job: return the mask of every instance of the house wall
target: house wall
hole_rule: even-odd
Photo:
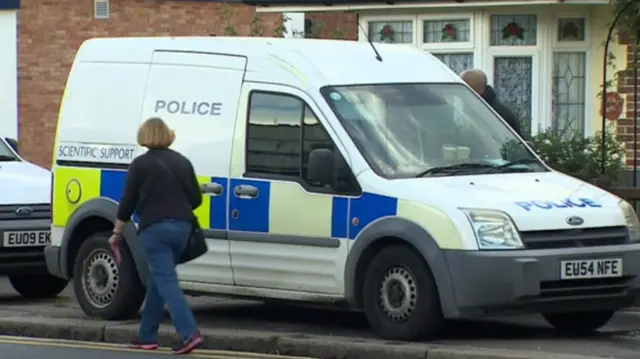
[[[18,53],[19,65],[19,138],[21,153],[25,158],[45,167],[50,167],[52,146],[60,101],[70,67],[77,49],[84,40],[93,37],[140,36],[206,36],[210,34],[222,35],[228,23],[241,35],[248,35],[256,12],[252,6],[230,5],[231,16],[222,10],[223,5],[197,1],[117,0],[110,0],[110,17],[103,20],[94,18],[94,2],[86,0],[39,0],[35,1],[24,1],[18,15],[19,47]],[[275,29],[282,24],[282,14],[259,14],[262,22],[264,36],[273,36]],[[4,57],[5,43],[1,41]]]
[[[615,86],[608,91],[617,91],[624,99],[625,105],[621,117],[617,122],[617,127],[618,137],[625,142],[627,148],[626,157],[627,165],[632,167],[634,158],[633,143],[633,137],[634,128],[633,124],[634,114],[634,110],[640,106],[640,102],[634,104],[634,87],[633,70],[634,64],[640,64],[640,53],[634,45],[636,40],[627,36],[623,36],[613,40],[618,50],[616,53],[617,58],[615,60],[616,68],[609,71],[617,72],[617,80]],[[637,149],[638,162],[640,165],[640,139],[637,144]],[[638,126],[638,137],[640,137],[640,126]],[[634,46],[637,52],[634,57]],[[640,75],[638,79],[638,84],[640,84]]]
[[[0,88],[0,136],[13,138],[17,138],[18,127],[17,124],[18,115],[17,106],[17,41],[17,10],[0,10],[0,50]]]

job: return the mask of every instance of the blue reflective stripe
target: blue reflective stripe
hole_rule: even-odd
[[[210,200],[209,225],[211,229],[222,230],[227,230],[227,217],[226,213],[227,197],[227,193],[228,179],[223,177],[211,177],[211,182],[221,184],[223,187],[223,194],[218,196],[211,196]]]
[[[331,236],[334,238],[347,238],[348,232],[348,228],[349,218],[348,213],[349,199],[345,197],[334,197],[332,201],[331,228]]]
[[[127,173],[126,171],[106,170],[101,170],[100,189],[100,196],[108,198],[118,202],[120,201],[122,196]]]
[[[270,182],[244,179],[231,179],[229,187],[229,202],[230,208],[238,211],[239,216],[236,220],[231,217],[232,213],[229,213],[230,219],[229,230],[236,231],[247,231],[263,233],[269,233]],[[250,199],[242,199],[235,196],[234,192],[234,188],[240,185],[253,186],[258,189],[258,197]]]
[[[246,231],[262,233],[269,233],[270,182],[265,181],[242,179],[230,179],[222,177],[211,177],[211,182],[223,184],[224,195],[210,197],[210,229],[227,230],[227,196],[229,200],[229,208],[237,209],[239,213],[238,219],[233,219],[229,212],[229,230],[236,231]],[[379,218],[397,215],[398,200],[395,198],[364,192],[360,198],[333,197],[332,202],[331,225],[331,237],[336,238],[344,238],[355,239],[362,229],[372,222]],[[101,170],[100,191],[100,196],[119,202],[123,193],[127,172],[114,170]],[[258,197],[253,199],[240,199],[234,195],[233,190],[236,185],[249,185],[258,188]],[[139,219],[137,213],[133,213],[133,221],[138,223]],[[357,226],[353,222],[353,218],[357,218]]]
[[[398,200],[396,198],[368,193],[364,192],[360,198],[355,198],[350,200],[350,218],[349,239],[355,239],[361,230],[376,219],[388,216],[395,216],[397,213]],[[357,225],[354,225],[353,220],[355,218],[359,219]]]
[[[125,183],[127,174],[127,171],[107,170],[101,170],[100,189],[100,196],[108,198],[113,200],[119,203],[122,197],[124,190]],[[134,223],[139,223],[139,218],[137,212],[134,212],[132,219]]]

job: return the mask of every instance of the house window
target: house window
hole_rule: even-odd
[[[530,13],[494,13],[484,10],[471,13],[450,13],[421,15],[389,18],[389,22],[382,16],[371,17],[360,15],[361,27],[375,31],[371,36],[379,36],[380,24],[392,24],[393,20],[403,24],[407,37],[403,37],[403,43],[413,43],[416,47],[429,52],[457,73],[475,67],[483,69],[499,97],[520,119],[524,132],[534,134],[549,127],[559,134],[568,136],[574,133],[589,133],[587,114],[591,113],[586,94],[590,93],[587,81],[590,49],[589,18],[575,13],[568,14]],[[413,38],[408,38],[408,34],[413,34]]]
[[[562,42],[566,42],[585,41],[585,18],[566,18],[564,19],[559,19],[558,23],[557,34],[557,41]]]
[[[553,99],[552,106],[553,128],[556,133],[564,137],[568,137],[575,133],[584,133],[585,107],[586,71],[586,54],[583,52],[554,52],[553,57],[552,93]]]
[[[469,19],[460,19],[456,20],[427,20],[423,22],[423,43],[428,44],[466,42],[470,42],[470,35],[471,31]]]
[[[374,42],[393,43],[400,43],[409,44],[413,42],[413,21],[374,21],[369,23],[368,32],[370,40]]]
[[[510,56],[498,56],[494,57],[494,87],[499,99],[511,109],[520,121],[522,132],[526,135],[530,135],[532,130],[533,108],[532,96],[533,88],[533,78],[534,68],[532,56]]]
[[[434,56],[447,65],[453,71],[458,74],[467,69],[473,68],[473,61],[474,53],[435,53]]]
[[[429,52],[445,64],[453,71],[458,74],[463,71],[474,67],[474,59],[475,55],[474,42],[474,23],[472,14],[454,14],[450,15],[422,16],[417,19],[418,23],[417,30],[421,37],[417,43],[419,44],[422,49]]]
[[[490,20],[491,27],[490,46],[535,46],[537,43],[537,31],[538,15],[491,15]]]

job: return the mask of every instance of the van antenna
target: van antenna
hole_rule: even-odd
[[[376,48],[374,44],[371,40],[368,33],[367,32],[359,21],[358,20],[358,25],[363,34],[364,33],[367,38],[367,40],[374,52],[376,56],[375,57],[378,61],[382,62],[383,60],[381,56]]]

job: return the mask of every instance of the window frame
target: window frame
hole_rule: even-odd
[[[552,86],[553,86],[552,78],[554,70],[553,57],[554,53],[560,53],[581,52],[585,54],[585,85],[584,92],[585,96],[584,103],[584,111],[583,136],[587,136],[592,133],[594,129],[589,117],[594,107],[600,104],[598,101],[588,101],[589,97],[593,94],[594,90],[591,82],[593,74],[589,71],[591,63],[590,53],[591,45],[591,18],[588,13],[580,12],[562,12],[551,18],[555,26],[551,32],[552,41],[549,51],[550,62],[549,71],[549,86],[548,102],[549,106],[548,111],[549,125],[552,126],[553,116],[552,104],[553,98]],[[558,36],[558,24],[561,19],[574,19],[577,18],[583,18],[585,22],[585,41],[572,41],[562,42],[557,40]]]
[[[591,53],[596,50],[591,48],[592,42],[592,19],[589,10],[584,8],[568,11],[564,8],[557,13],[551,13],[548,6],[543,10],[521,7],[513,9],[506,8],[469,11],[458,11],[443,8],[441,12],[434,12],[424,15],[374,15],[360,14],[359,19],[358,41],[367,41],[366,33],[369,21],[387,21],[412,20],[414,25],[414,47],[435,54],[473,53],[474,67],[486,68],[490,84],[493,84],[493,58],[497,56],[533,56],[534,67],[532,95],[532,134],[535,135],[541,129],[553,126],[553,110],[551,104],[553,97],[553,56],[555,52],[584,52],[586,57],[585,102],[584,135],[587,136],[593,132],[592,114],[598,101],[589,101],[598,91],[591,82],[593,75],[588,70],[592,64]],[[490,46],[491,15],[536,15],[538,20],[535,46]],[[444,43],[422,44],[423,21],[435,19],[462,19],[470,17],[472,33],[470,37],[471,43]],[[557,40],[559,19],[580,18],[585,19],[585,41],[561,42]]]
[[[421,15],[417,16],[416,20],[417,34],[416,32],[417,39],[414,39],[420,49],[428,51],[432,53],[474,53],[475,36],[476,38],[475,23],[473,13],[463,12],[458,13],[444,13],[436,15]],[[468,20],[470,32],[468,42],[451,42],[429,43],[424,43],[424,22],[427,21],[444,21]]]
[[[273,180],[297,183],[308,193],[346,196],[355,197],[362,195],[362,188],[357,179],[346,158],[330,134],[326,126],[309,103],[299,96],[290,93],[278,91],[262,89],[251,89],[248,94],[245,119],[244,142],[244,168],[241,177],[246,178],[264,180]],[[295,176],[262,173],[262,172],[249,171],[248,164],[249,148],[251,120],[251,105],[254,94],[262,94],[282,96],[293,98],[301,102],[302,106],[302,112],[299,121],[299,151],[300,156],[299,167],[299,174]],[[350,177],[354,182],[358,191],[353,193],[336,191],[332,188],[321,188],[313,186],[302,178],[304,135],[304,114],[307,107],[318,121],[325,131],[333,146],[334,150],[338,151],[350,173]]]
[[[411,46],[415,47],[418,45],[416,41],[417,37],[417,24],[415,20],[417,16],[413,15],[391,15],[387,16],[381,15],[373,16],[360,17],[359,20],[360,26],[358,26],[358,39],[362,39],[359,41],[368,41],[369,37],[368,36],[369,27],[370,23],[374,22],[405,22],[409,21],[412,22],[413,40],[411,43],[398,43],[397,45]],[[374,42],[374,44],[378,42]]]

